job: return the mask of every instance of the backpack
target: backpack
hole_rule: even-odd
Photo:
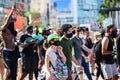
[[[67,66],[60,55],[59,54],[57,50],[56,56],[57,54],[56,66],[53,66],[51,62],[50,63],[54,70],[54,74],[57,79],[67,79],[68,77],[68,67]]]
[[[93,52],[95,56],[97,62],[98,60],[101,61],[102,59],[102,43],[101,45],[102,39],[101,39],[95,43],[93,47]]]

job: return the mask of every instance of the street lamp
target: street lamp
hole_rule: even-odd
[[[47,26],[51,25],[50,24],[49,17],[50,19],[49,10],[49,0],[47,0]]]

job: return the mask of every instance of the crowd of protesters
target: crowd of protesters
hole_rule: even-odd
[[[27,75],[28,75],[29,80],[33,80],[33,76],[34,76],[36,80],[40,80],[38,76],[41,71],[42,71],[43,67],[45,68],[45,76],[43,80],[84,80],[84,78],[83,74],[85,73],[88,79],[89,80],[99,80],[99,75],[104,80],[118,80],[119,78],[118,74],[120,71],[120,36],[117,32],[117,28],[113,25],[106,26],[106,28],[99,31],[94,32],[94,36],[92,36],[88,28],[86,27],[73,26],[70,24],[64,24],[58,29],[46,29],[41,32],[43,33],[39,33],[38,27],[29,25],[30,26],[26,27],[26,32],[17,32],[14,28],[14,24],[16,20],[13,16],[17,11],[16,6],[15,4],[8,17],[5,19],[5,23],[4,24],[1,28],[0,39],[1,44],[0,45],[0,68],[1,80],[24,80]],[[58,76],[59,73],[56,72],[56,66],[61,67],[60,65],[64,66],[64,69],[66,69],[65,75],[61,76]],[[96,78],[93,79],[92,75]],[[77,74],[73,76],[73,74]],[[96,68],[96,73],[95,71]]]

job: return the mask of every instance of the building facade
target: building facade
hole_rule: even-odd
[[[33,12],[40,12],[42,21],[44,25],[46,25],[48,20],[47,21],[48,16],[47,14],[51,15],[50,16],[49,21],[50,21],[50,25],[55,25],[60,26],[65,23],[78,24],[78,25],[83,24],[87,24],[96,23],[97,17],[98,19],[99,14],[97,9],[99,9],[101,4],[105,1],[103,0],[65,0],[68,1],[71,3],[69,4],[67,9],[71,10],[67,12],[62,11],[64,12],[57,12],[57,11],[53,13],[51,13],[51,10],[48,14],[47,12],[47,8],[49,8],[50,11],[51,9],[51,1],[56,1],[57,3],[57,0],[0,0],[0,6],[8,8],[12,8],[10,7],[12,6],[14,2],[20,2],[24,3],[25,9],[25,11],[31,10]],[[57,5],[52,5],[53,8],[54,6],[54,8],[60,4],[58,2]],[[49,6],[47,5],[48,3],[49,5]],[[64,5],[65,4],[61,5],[64,6]],[[64,0],[60,0],[63,1],[64,1]]]
[[[30,10],[30,0],[0,0],[0,7],[7,8],[7,9],[11,9],[15,1],[16,2],[21,3],[24,7],[25,11]]]
[[[63,13],[67,15],[66,16],[62,14],[57,17],[56,17],[58,25],[59,24],[65,23],[78,24],[76,25],[85,24],[91,24],[96,23],[96,21],[99,15],[98,10],[100,9],[100,5],[105,1],[103,0],[71,0],[71,4],[72,8],[71,6],[71,12],[69,13]]]
[[[77,23],[80,24],[87,24],[96,23],[96,21],[99,15],[98,10],[99,8],[100,10],[100,5],[102,4],[103,0],[77,0],[77,7],[76,5],[77,13]]]

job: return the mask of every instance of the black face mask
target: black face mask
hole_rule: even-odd
[[[115,30],[117,29],[113,30],[110,36],[112,37],[110,38],[116,38],[117,36],[117,30]]]
[[[60,46],[60,41],[56,40],[58,41],[54,41],[53,45],[58,46]]]
[[[67,33],[66,36],[68,38],[72,38],[73,34],[74,33]]]

